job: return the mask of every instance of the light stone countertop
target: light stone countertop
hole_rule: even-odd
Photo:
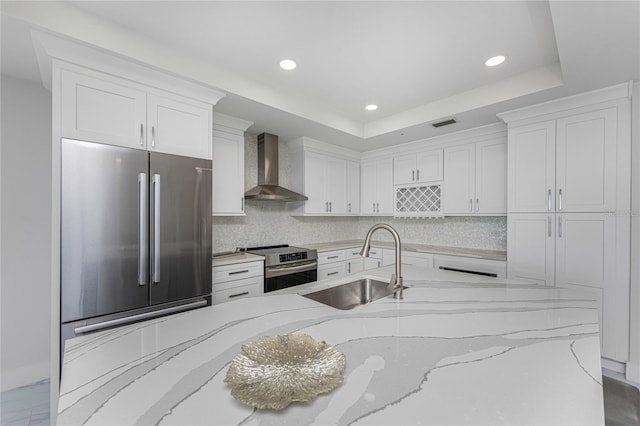
[[[253,298],[248,298],[91,334],[68,341],[64,357],[57,424],[144,425],[193,425],[198,424],[241,425],[352,425],[468,424],[603,425],[604,421],[597,304],[588,294],[566,289],[523,284],[512,281],[407,266],[403,272],[407,287],[401,302],[388,297],[344,312],[297,295],[364,277],[388,280],[394,267],[370,270],[336,280],[326,280]],[[260,336],[290,333],[305,333],[334,346],[346,356],[345,381],[336,390],[307,403],[294,403],[282,411],[255,410],[234,400],[224,380],[231,359],[240,352],[240,346]]]
[[[263,256],[253,254],[249,253],[242,252],[238,253],[234,253],[226,254],[219,256],[214,256],[212,260],[212,267],[244,263],[249,262],[264,260]]]
[[[506,251],[479,249],[437,246],[413,243],[402,243],[402,250],[405,251],[460,256],[490,260],[506,261]],[[346,240],[342,241],[319,243],[302,244],[299,246],[311,249],[315,249],[319,252],[344,249],[356,247],[361,248],[365,240]],[[372,246],[394,249],[394,242],[384,241],[372,241]]]

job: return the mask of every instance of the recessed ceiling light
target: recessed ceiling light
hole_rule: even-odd
[[[369,111],[373,111],[378,109],[378,106],[374,104],[370,104],[366,106],[365,109]]]
[[[296,68],[297,64],[293,60],[289,59],[284,59],[280,61],[280,67],[286,70],[292,70]]]
[[[504,62],[506,58],[504,57],[506,56],[498,55],[500,56],[495,56],[490,58],[485,61],[485,66],[489,66],[490,67],[498,65]]]

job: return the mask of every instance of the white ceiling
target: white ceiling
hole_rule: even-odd
[[[255,122],[249,131],[276,133],[285,141],[303,135],[363,151],[497,122],[495,113],[538,102],[640,78],[640,1],[430,1],[322,2],[170,1],[2,2],[2,73],[33,79],[39,78],[28,31],[33,26],[83,41],[199,81],[228,93],[215,110]],[[500,53],[508,57],[502,66],[486,68],[483,60]],[[286,57],[296,60],[298,67],[289,73],[278,68],[279,60]],[[454,116],[460,123],[436,130],[429,123]],[[368,112],[363,107],[371,102],[379,105],[378,111]]]

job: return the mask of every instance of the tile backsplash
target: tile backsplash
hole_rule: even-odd
[[[445,246],[495,250],[506,250],[506,217],[449,217],[442,219],[395,219],[391,217],[298,217],[290,215],[291,207],[289,203],[254,200],[246,200],[244,217],[214,217],[213,242],[215,252],[230,251],[238,247],[284,244],[294,245],[355,239],[363,239],[371,226],[381,222],[388,223],[396,228],[403,242]],[[245,138],[245,189],[249,189],[257,184],[257,136],[246,133]],[[291,168],[288,147],[285,143],[279,142],[280,185],[290,188]],[[375,240],[391,240],[391,234],[379,231],[375,236]]]

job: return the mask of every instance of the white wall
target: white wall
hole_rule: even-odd
[[[0,273],[0,388],[4,390],[31,383],[49,377],[50,314],[51,178],[51,95],[41,85],[3,75],[0,82],[1,112],[0,122],[1,132],[1,197],[0,250],[2,254],[2,265]]]

